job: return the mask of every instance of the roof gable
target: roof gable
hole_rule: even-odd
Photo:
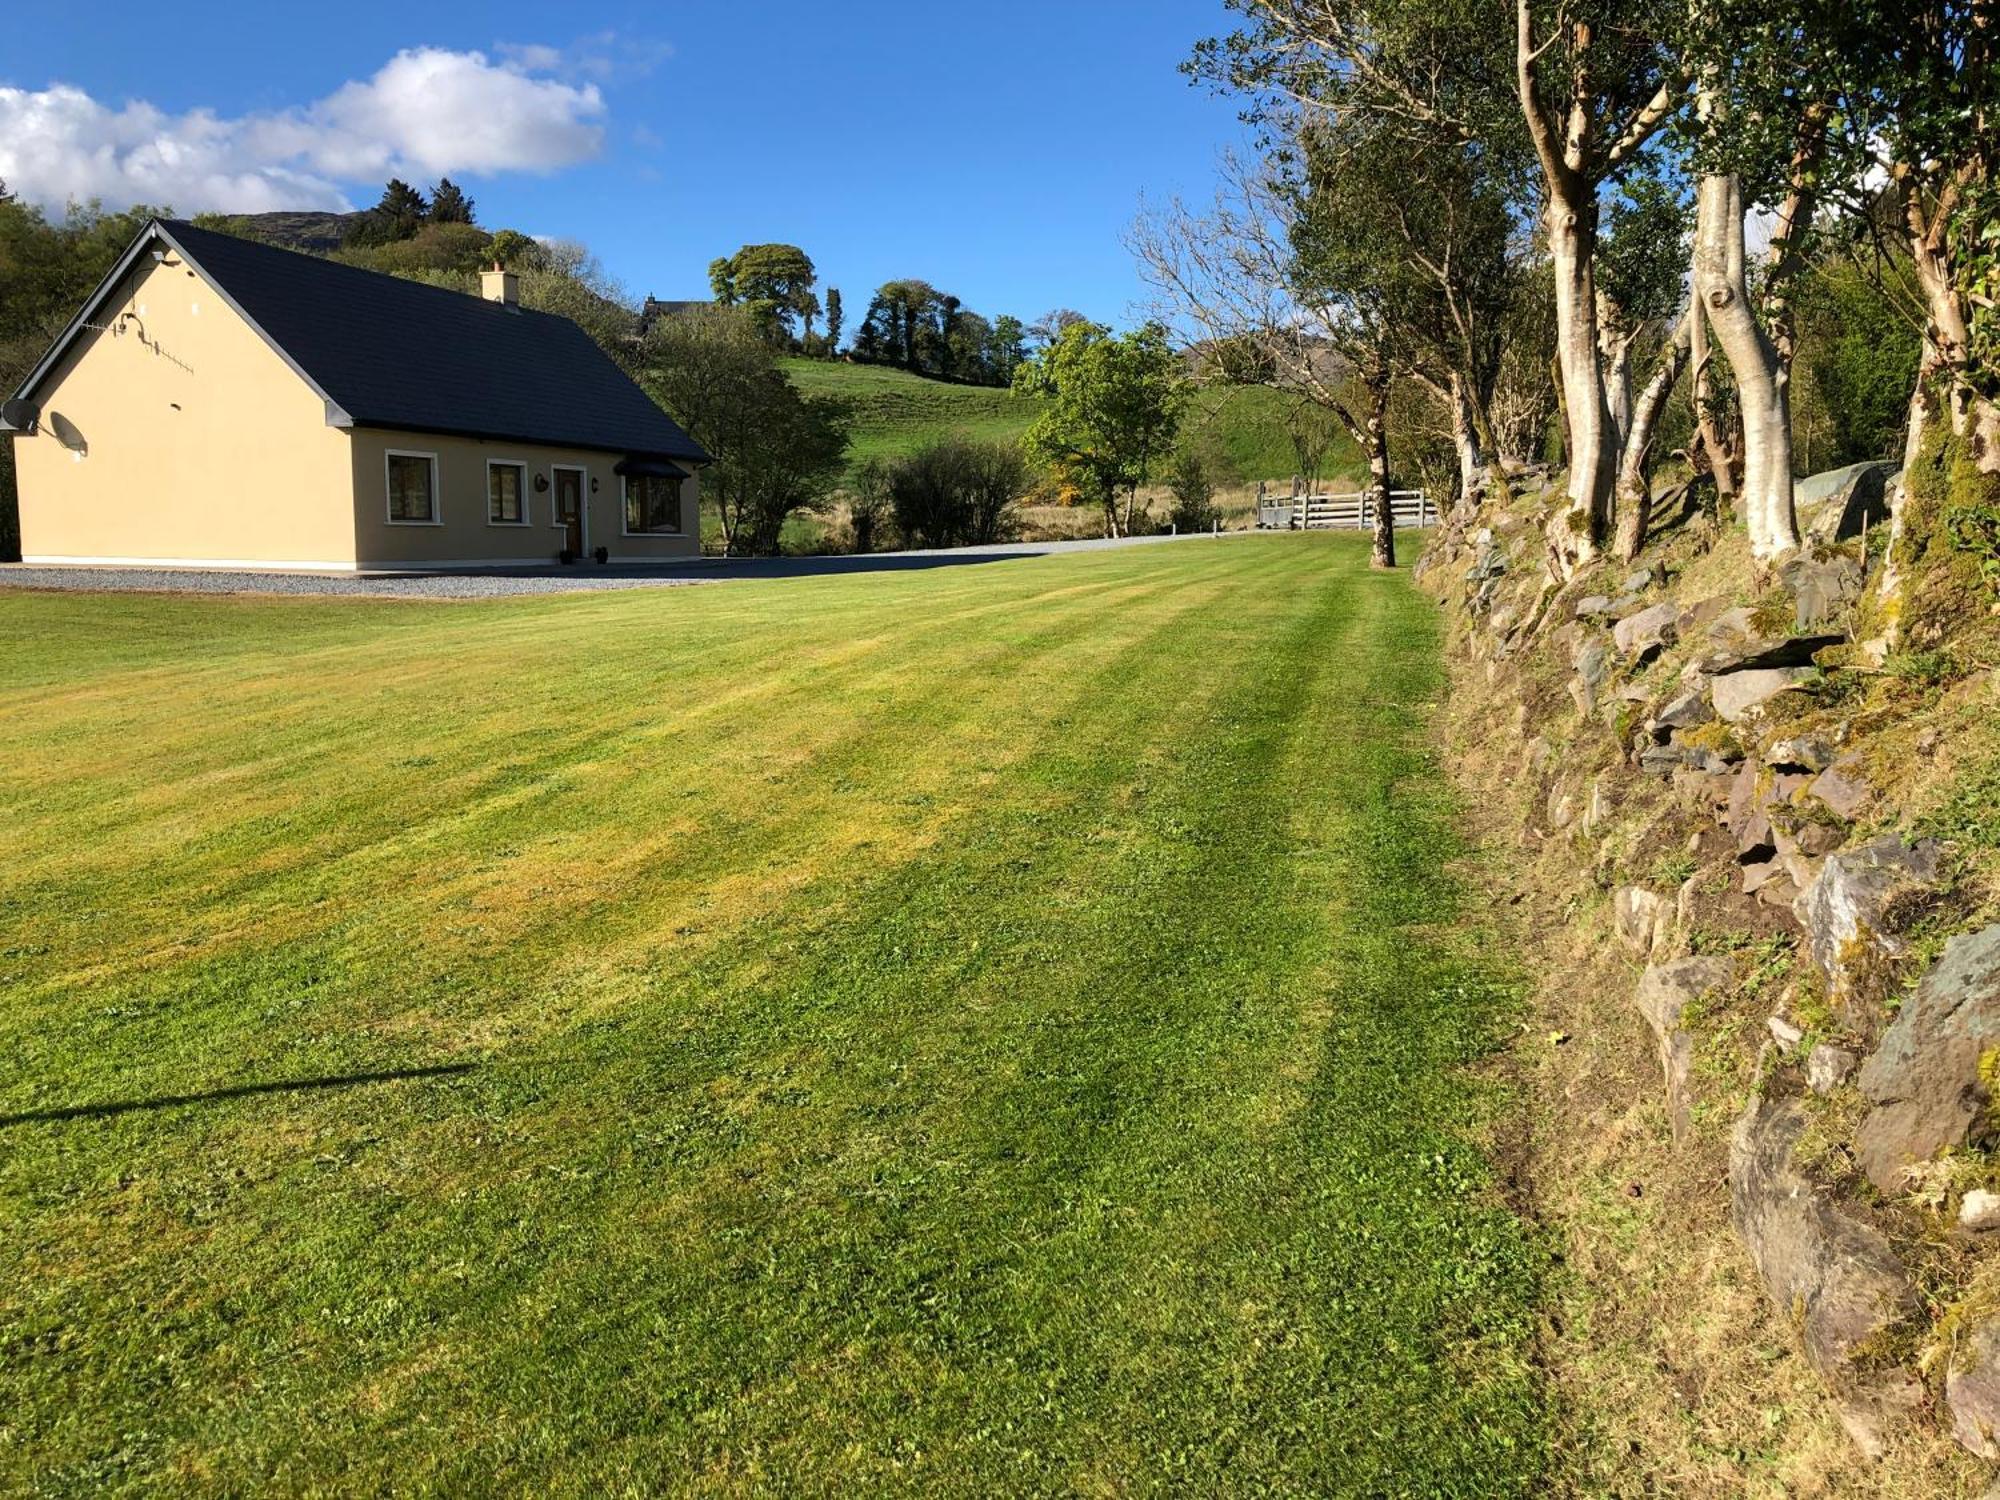
[[[708,456],[571,320],[205,230],[177,221],[156,221],[143,232],[20,389],[28,397],[156,238],[174,249],[327,402],[329,423],[427,431],[539,444],[664,455],[702,463]]]

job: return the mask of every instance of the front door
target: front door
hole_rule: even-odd
[[[572,555],[580,558],[584,551],[582,476],[576,469],[558,469],[554,470],[554,522],[564,529],[564,546]]]

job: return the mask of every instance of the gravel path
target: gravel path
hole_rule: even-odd
[[[745,579],[795,578],[971,565],[1016,558],[1180,542],[1213,541],[1208,537],[1146,537],[1004,544],[980,547],[832,557],[703,559],[667,564],[556,567],[552,566],[398,574],[330,574],[125,567],[70,567],[0,563],[0,589],[223,594],[263,594],[459,600],[559,593],[671,587]]]

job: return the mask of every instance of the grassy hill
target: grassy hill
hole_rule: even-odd
[[[856,423],[851,453],[854,462],[904,454],[937,437],[956,432],[986,440],[1018,440],[1035,417],[1037,402],[1001,389],[950,384],[883,367],[790,358],[783,364],[795,384],[806,393],[838,396],[854,404]],[[1286,479],[1299,467],[1283,420],[1288,398],[1263,388],[1221,387],[1198,392],[1186,419],[1183,438],[1209,458],[1223,482],[1238,483]],[[1362,464],[1358,450],[1344,441],[1329,459],[1329,472],[1357,470]]]

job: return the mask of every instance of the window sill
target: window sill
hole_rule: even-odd
[[[442,519],[420,520],[405,520],[391,517],[387,520],[386,524],[393,526],[426,527],[443,527]]]
[[[486,524],[489,528],[496,529],[522,530],[531,529],[532,523],[528,521],[508,522],[489,519]]]

